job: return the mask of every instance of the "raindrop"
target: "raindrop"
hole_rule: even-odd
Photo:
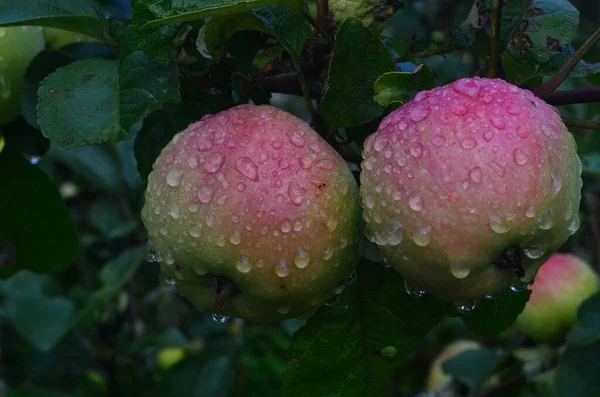
[[[299,147],[303,147],[305,144],[305,142],[303,138],[299,135],[294,133],[290,138],[290,141],[294,146]]]
[[[328,247],[324,250],[323,257],[324,260],[328,260],[333,256],[334,250],[332,248]]]
[[[300,248],[298,248],[294,261],[294,264],[299,268],[303,268],[307,267],[310,261],[310,255],[304,249]]]
[[[422,155],[423,149],[422,145],[420,144],[416,144],[412,146],[410,150],[412,156],[416,158],[420,157]]]
[[[404,286],[406,291],[408,295],[414,298],[418,298],[424,295],[425,293],[426,292],[411,284],[405,280],[404,282]]]
[[[332,169],[334,165],[332,161],[328,159],[323,159],[316,163],[317,168],[324,169]]]
[[[176,202],[172,203],[169,213],[173,219],[179,219],[180,217],[180,208]]]
[[[501,217],[495,215],[490,217],[490,226],[495,233],[502,234],[507,232],[510,230],[510,226],[501,219]]]
[[[513,158],[516,164],[520,166],[527,164],[528,160],[528,156],[523,151],[519,149],[515,149],[513,152]]]
[[[241,183],[238,183],[236,187],[239,192],[241,192],[245,190],[246,189],[246,185],[244,183],[240,182]]]
[[[480,167],[475,167],[470,171],[469,175],[472,181],[476,183],[480,183],[482,178],[482,172]]]
[[[455,81],[452,85],[453,89],[457,92],[468,96],[474,99],[478,95],[480,91],[480,87],[478,83],[473,79],[469,78],[466,78]]]
[[[529,131],[526,126],[518,125],[516,129],[517,135],[522,138],[527,138],[529,135]]]
[[[571,234],[574,234],[579,229],[580,225],[580,220],[578,215],[576,214],[569,225],[568,229]]]
[[[541,132],[546,136],[549,137],[552,135],[552,129],[550,126],[543,124],[540,127]]]
[[[492,115],[490,118],[491,124],[495,127],[500,130],[502,130],[505,128],[506,124],[504,120],[501,116],[497,115]]]
[[[386,258],[382,256],[381,261],[382,265],[387,268],[390,268],[391,266],[391,265],[387,259],[388,258]]]
[[[229,320],[229,316],[222,315],[218,314],[212,314],[212,316],[211,316],[213,321],[220,324],[224,324]]]
[[[562,181],[561,176],[559,171],[555,169],[551,174],[551,196],[552,198],[556,198],[556,197],[561,190],[562,186]]]
[[[460,262],[451,263],[450,268],[452,274],[455,278],[459,279],[463,279],[467,277],[470,273],[470,267],[468,263],[460,261]]]
[[[529,206],[526,211],[526,217],[531,218],[533,218],[534,217],[536,213],[534,208],[532,207],[534,206]]]
[[[484,296],[484,299],[487,300],[492,300],[496,298],[496,295],[492,294],[488,294]]]
[[[461,143],[461,147],[466,150],[470,150],[476,147],[477,146],[477,142],[475,139],[471,138],[465,138]]]
[[[432,138],[432,144],[437,147],[439,147],[443,146],[445,142],[445,138],[441,135],[436,135],[436,136]]]
[[[431,112],[431,109],[427,106],[417,106],[409,110],[409,114],[412,121],[417,122],[421,121],[427,118]]]
[[[176,282],[175,278],[171,277],[166,274],[162,272],[161,272],[159,276],[159,279],[160,285],[166,288],[173,286],[177,283]]]
[[[542,245],[536,245],[538,246],[533,246],[525,248],[523,248],[523,251],[526,256],[531,259],[538,259],[544,255],[546,251],[546,246]]]
[[[290,198],[290,199],[294,205],[299,206],[304,202],[306,194],[306,189],[294,182],[293,182],[289,184],[288,194]]]
[[[156,262],[157,258],[157,256],[156,252],[153,247],[152,242],[149,240],[148,239],[147,246],[147,253],[145,258],[147,262],[153,263],[151,262]]]
[[[374,207],[375,201],[373,196],[369,195],[368,195],[364,197],[364,204],[366,208],[371,209]]]
[[[275,266],[275,271],[278,277],[284,278],[288,276],[290,271],[287,262],[283,259],[281,259]]]
[[[357,275],[356,271],[353,271],[350,275],[346,281],[347,286],[348,285],[352,285],[356,284],[357,280]]]
[[[478,301],[474,301],[476,302],[463,304],[464,303],[456,304],[455,303],[455,307],[457,311],[461,314],[469,314],[475,311],[478,303]]]
[[[280,226],[282,232],[287,233],[291,231],[292,229],[292,223],[290,219],[287,218],[283,220]]]
[[[490,142],[494,137],[494,132],[490,130],[485,130],[483,134],[483,137],[486,142]]]
[[[207,151],[213,148],[213,136],[212,132],[207,134],[202,134],[198,139],[197,146],[197,150],[200,151]]]
[[[458,116],[460,116],[465,115],[468,111],[468,109],[466,105],[461,101],[455,100],[450,103],[450,108],[452,112],[453,113]]]
[[[237,171],[247,178],[254,181],[259,181],[258,172],[258,168],[252,161],[249,157],[244,156],[239,158],[236,163],[235,168]]]
[[[333,306],[337,304],[340,300],[341,296],[340,294],[337,294],[335,295],[324,304],[327,306]]]
[[[210,202],[211,201],[214,194],[214,189],[209,185],[200,186],[197,192],[197,196],[200,202],[206,204]]]
[[[241,234],[240,232],[236,230],[230,235],[229,240],[231,244],[236,245],[240,244],[241,240]]]
[[[543,214],[540,220],[540,228],[543,230],[548,230],[552,228],[553,224],[553,212],[550,208],[548,211]]]
[[[201,235],[201,228],[198,226],[202,226],[199,224],[196,226],[194,226],[189,229],[188,232],[192,237],[197,238]]]
[[[293,223],[293,227],[294,231],[298,232],[302,230],[303,228],[303,223],[301,219],[300,218],[296,218]]]
[[[309,148],[313,153],[319,153],[321,150],[320,146],[317,144],[311,144],[310,143]]]
[[[172,168],[169,172],[166,177],[166,181],[169,186],[174,187],[178,186],[180,183],[183,177],[183,171],[177,168]]]
[[[216,153],[206,159],[205,167],[206,171],[210,173],[214,173],[218,171],[222,166],[224,162],[224,157],[222,154]]]
[[[159,229],[161,235],[167,235],[167,231],[166,227],[161,227],[160,230]]]
[[[312,165],[312,160],[310,157],[306,156],[307,157],[303,157],[300,161],[301,167],[304,169],[310,169],[310,168]]]
[[[422,200],[420,196],[416,195],[409,198],[409,205],[412,210],[417,211],[417,212],[422,210],[423,206]]]
[[[431,237],[430,234],[430,228],[428,227],[418,227],[415,231],[412,236],[415,244],[422,247],[427,246],[430,242]]]
[[[519,292],[523,291],[527,288],[528,284],[525,282],[521,282],[517,284],[515,284],[510,286],[510,290],[514,292]]]
[[[389,141],[385,136],[379,135],[378,135],[375,140],[373,147],[375,151],[379,152],[383,149],[388,145]]]
[[[248,273],[252,268],[252,264],[248,256],[243,255],[237,260],[236,265],[237,270],[241,273]]]
[[[198,165],[198,158],[197,160],[196,156],[191,156],[188,161],[188,166],[191,168],[195,169]]]

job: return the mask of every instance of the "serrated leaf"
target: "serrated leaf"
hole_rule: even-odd
[[[176,73],[170,66],[165,67],[154,61],[149,61],[142,52],[137,51],[124,56],[120,61],[101,59],[86,59],[77,61],[59,69],[44,79],[39,89],[38,120],[43,133],[60,148],[72,148],[92,144],[129,139],[133,125],[148,111],[162,103],[178,101],[179,97]]]
[[[88,35],[102,39],[104,24],[104,12],[98,4],[90,0],[80,0],[76,1],[60,0],[0,0],[0,26],[27,25],[55,27]]]
[[[291,56],[299,57],[303,50],[305,41],[310,35],[310,31],[304,18],[301,14],[280,6],[269,6],[256,10],[251,13],[256,16],[270,35],[274,37]]]
[[[213,113],[215,109],[208,104],[188,101],[185,101],[178,104],[164,106],[163,108],[152,113],[144,120],[142,127],[136,136],[134,149],[139,172],[143,181],[146,181],[149,174],[152,170],[152,165],[162,150],[171,140],[177,133],[182,131],[192,123],[197,121],[206,114]]]
[[[381,396],[392,377],[394,370],[436,324],[441,319],[443,310],[441,303],[430,296],[414,299],[406,293],[403,280],[396,271],[364,259],[357,269],[357,281],[355,285],[348,285],[339,302],[331,306],[322,306],[305,326],[295,333],[290,351],[290,361],[284,374],[282,391],[284,396]]]
[[[489,336],[498,334],[512,325],[518,316],[523,310],[529,298],[531,292],[527,290],[516,292],[509,290],[490,300],[484,299],[479,301],[475,310],[471,313],[465,314],[461,314],[461,317],[470,330],[479,335]]]
[[[399,104],[404,104],[414,96],[417,92],[433,88],[435,80],[435,76],[431,70],[423,65],[420,65],[413,73],[401,72],[392,72],[386,73],[377,79],[374,85],[374,100],[384,107],[394,103]]]
[[[0,155],[0,169],[2,173],[0,180],[0,210],[2,214],[0,225],[0,242],[10,242],[16,251],[16,258],[3,264],[0,276],[5,276],[21,269],[26,269],[39,273],[53,273],[61,271],[74,263],[78,254],[78,239],[74,223],[56,187],[42,170],[32,165],[17,154],[4,150]]]
[[[338,127],[350,127],[366,123],[383,114],[385,108],[373,100],[373,86],[376,80],[384,73],[394,71],[395,67],[390,54],[379,38],[373,35],[373,33],[356,18],[349,18],[342,23],[336,36],[335,46],[329,68],[328,80],[320,109],[321,113],[327,122]]]

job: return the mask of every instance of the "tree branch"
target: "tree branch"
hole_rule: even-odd
[[[500,47],[500,36],[501,28],[502,10],[503,0],[493,0],[492,18],[491,35],[490,61],[487,75],[491,78],[499,77],[498,76],[501,72],[502,66],[500,56],[502,51]]]
[[[600,131],[600,123],[598,122],[590,121],[567,117],[562,117],[563,121],[567,127],[572,127],[585,129],[594,130]]]
[[[550,80],[540,87],[540,91],[549,92],[555,91],[564,81],[581,60],[585,54],[589,51],[600,38],[600,27],[592,35],[577,51]]]
[[[549,104],[556,106],[561,105],[576,104],[600,102],[600,87],[592,87],[580,89],[550,92],[538,90],[540,89],[534,91],[535,95]]]
[[[300,96],[304,95],[300,82],[298,78],[298,74],[294,72],[285,73],[264,77],[260,82],[264,89],[271,92]],[[319,99],[321,94],[321,85],[316,81],[312,82],[307,82],[308,93],[312,99]]]

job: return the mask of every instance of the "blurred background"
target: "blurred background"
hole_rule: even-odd
[[[289,358],[287,353],[293,333],[304,324],[302,320],[290,320],[280,324],[258,325],[239,320],[214,320],[210,314],[200,313],[170,287],[159,285],[159,264],[143,261],[146,236],[139,215],[143,202],[143,187],[136,169],[132,141],[68,150],[51,149],[43,156],[29,159],[44,170],[60,188],[60,192],[76,222],[82,248],[76,265],[56,276],[39,276],[25,272],[0,284],[0,396],[132,396],[280,396],[281,375]],[[438,0],[406,0],[404,9],[388,20],[384,35],[405,43],[412,41],[419,51],[444,42],[459,22],[464,21],[472,5],[472,1]],[[412,396],[424,391],[431,362],[446,345],[457,340],[476,340],[492,349],[514,344],[532,344],[513,328],[498,336],[488,338],[474,337],[458,318],[449,318],[440,324],[414,352],[398,372],[389,390],[389,396]],[[599,187],[600,161],[593,155],[600,152],[600,133],[591,131],[573,130],[584,158],[585,174],[582,208],[582,227],[562,249],[576,253],[598,268],[600,260],[600,204]],[[476,73],[476,60],[471,52],[459,51],[443,56],[431,56],[424,61],[437,73],[436,86]],[[68,308],[86,309],[76,325],[52,328],[52,323],[38,317],[11,321],[14,305],[41,305],[51,318],[60,318]],[[600,26],[600,3],[596,0],[572,0],[581,13],[579,35],[574,44],[575,49]],[[308,115],[302,98],[278,94],[272,97],[271,103],[306,119]],[[560,106],[563,115],[600,121],[600,104]],[[568,79],[560,89],[566,89],[600,84],[600,74],[586,79]],[[35,287],[38,300],[15,299],[14,292]],[[22,327],[39,327],[43,334],[26,340]],[[599,44],[586,57],[587,62],[600,62]],[[60,341],[54,346],[47,340],[48,334]],[[11,253],[0,249],[0,260]],[[415,65],[399,64],[399,69],[409,69]]]

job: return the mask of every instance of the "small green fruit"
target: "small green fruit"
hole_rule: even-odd
[[[37,27],[24,27],[0,27],[0,126],[4,125],[14,120],[19,116],[21,97],[23,91],[25,71],[32,60],[44,47],[44,39],[41,28]]]
[[[185,355],[185,350],[180,347],[166,347],[158,351],[157,356],[157,361],[160,368],[164,370],[168,370],[179,362],[184,359]]]
[[[59,49],[69,44],[80,43],[94,42],[98,41],[94,38],[83,34],[60,29],[54,28],[50,28],[46,27],[43,30],[47,47],[51,49]]]
[[[526,334],[538,341],[551,341],[556,340],[564,336],[577,319],[577,311],[582,302],[600,290],[600,280],[597,274],[582,259],[570,254],[555,254],[540,268],[533,284],[529,287],[532,293],[524,310],[517,319],[516,325]]]
[[[383,29],[385,20],[392,16],[399,9],[403,8],[403,2],[399,0],[329,0],[329,10],[333,15],[335,22],[339,25],[346,19],[352,17],[356,17],[365,25],[370,28],[376,33],[380,33]]]

